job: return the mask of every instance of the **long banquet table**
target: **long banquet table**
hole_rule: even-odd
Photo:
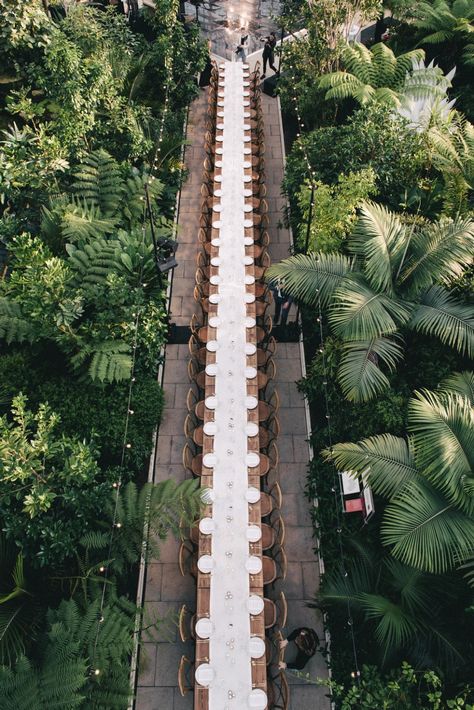
[[[221,66],[218,95],[214,184],[214,203],[210,254],[211,258],[205,390],[202,486],[208,490],[207,504],[200,522],[197,590],[195,676],[195,708],[202,710],[238,710],[267,707],[260,498],[260,472],[255,299],[254,244],[252,209],[252,182],[249,84],[247,66],[240,63],[227,62]]]

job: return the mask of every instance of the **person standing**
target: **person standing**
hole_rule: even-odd
[[[212,47],[210,39],[207,43],[208,51],[206,60],[206,64],[201,73],[199,79],[199,87],[203,89],[210,85],[211,75],[212,71],[211,50]]]
[[[318,635],[313,629],[305,627],[301,627],[294,630],[288,637],[288,638],[280,643],[281,648],[288,646],[289,642],[293,642],[297,651],[296,658],[288,664],[280,663],[280,668],[286,668],[301,671],[307,663],[315,654],[319,647],[320,643]]]
[[[275,305],[274,324],[277,326],[281,316],[281,325],[286,326],[290,308],[293,300],[284,290],[284,280],[280,279],[270,285],[273,294]]]
[[[245,35],[245,28],[241,28],[241,36],[239,45],[237,46],[236,53],[237,59],[245,63],[246,61],[246,52],[248,41],[248,34]]]
[[[263,72],[260,79],[264,79],[266,75],[266,67],[268,62],[271,69],[277,74],[277,69],[274,65],[274,52],[276,45],[277,41],[275,32],[271,32],[267,37],[260,39],[265,42],[262,55],[263,61]]]

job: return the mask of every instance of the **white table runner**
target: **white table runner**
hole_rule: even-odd
[[[210,591],[210,617],[214,630],[210,637],[210,664],[215,672],[209,691],[209,710],[242,710],[248,706],[252,685],[250,646],[249,577],[246,566],[249,556],[247,533],[249,523],[247,498],[248,480],[246,459],[247,453],[247,417],[245,269],[244,218],[244,139],[243,68],[241,63],[226,62],[224,76],[223,141],[220,212],[215,214],[221,223],[219,238],[219,290],[217,339],[215,393],[216,397],[214,451],[216,458],[213,476],[214,495],[213,518],[215,529],[212,540],[212,555],[214,562]]]

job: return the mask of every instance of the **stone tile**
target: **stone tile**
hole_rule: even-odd
[[[315,600],[310,597],[296,599],[289,601],[288,606],[287,629],[289,634],[295,628],[304,626],[313,628],[319,636],[320,643],[324,643],[324,636],[322,618],[322,613],[317,609],[311,608],[307,605]]]
[[[284,495],[295,493],[303,496],[306,482],[307,472],[307,460],[306,462],[294,463],[295,462],[285,463],[280,463],[279,467],[280,477],[280,486]]]
[[[178,554],[180,543],[172,534],[168,534],[167,538],[161,542],[159,539],[155,539],[155,542],[159,544],[159,552],[160,550],[159,558],[160,562],[165,563],[176,563],[178,559]]]
[[[143,635],[147,642],[164,643],[169,644],[178,642],[178,622],[179,612],[182,605],[182,601],[175,601],[173,602],[149,602],[145,605],[143,621],[143,626],[146,630]]]
[[[157,687],[153,688],[149,687],[139,687],[138,690],[135,705],[136,710],[172,710],[173,706],[173,688],[169,687]]]
[[[176,435],[171,437],[172,439],[170,457],[170,463],[175,464],[182,463],[182,454],[184,446],[186,439],[184,433],[181,435]],[[181,431],[183,431],[183,428],[181,424]]]
[[[138,674],[138,686],[154,686],[155,682],[156,649],[155,643],[148,643],[146,642],[141,645],[140,650]]]
[[[178,355],[178,346],[173,344],[168,344],[167,343],[165,353],[167,362],[168,361],[173,359],[177,359]]]
[[[173,360],[171,361],[166,361],[164,371],[164,382],[169,383],[176,383],[174,384],[182,383],[187,381],[187,361],[183,360]]]
[[[176,687],[179,663],[183,652],[182,644],[166,643],[158,643],[156,646],[156,682],[161,686]],[[164,707],[159,709],[164,710]]]
[[[318,687],[313,684],[304,684],[306,685],[291,686],[289,710],[302,710],[302,708],[316,710],[330,710],[331,706],[331,702],[327,696],[328,690],[324,687]],[[327,670],[326,672],[323,677],[327,677]]]
[[[193,692],[189,692],[183,697],[180,693],[179,688],[175,688],[174,695],[174,701],[173,710],[193,710],[194,704]]]
[[[301,482],[301,490],[296,493],[284,493],[282,512],[286,526],[306,526],[311,525],[311,518],[309,512],[309,503],[304,496],[304,484]]]
[[[277,442],[280,460],[280,467],[281,469],[281,464],[293,462],[294,458],[293,445],[293,437],[288,435],[280,434]]]
[[[158,464],[167,464],[171,463],[171,442],[172,436],[160,435],[158,438],[158,444],[156,462]]]
[[[162,564],[149,562],[147,565],[146,572],[145,597],[145,601],[161,601],[161,595],[162,569]]]
[[[174,385],[175,389],[174,395],[173,406],[181,408],[186,406],[186,399],[190,386],[189,382],[178,384]]]
[[[188,412],[184,407],[180,409],[168,408],[164,410],[162,419],[160,426],[159,435],[172,435],[183,431],[184,421]]]
[[[302,599],[303,595],[303,580],[301,564],[298,562],[294,562],[288,561],[288,570],[286,579],[281,583],[281,587],[283,590],[287,599]]]
[[[299,391],[296,383],[289,383],[289,397],[290,401],[289,406],[293,407],[297,407],[304,406],[305,398],[301,392]]]
[[[306,435],[306,425],[305,412],[304,408],[301,406],[296,408],[280,407],[278,414],[282,433],[287,434]]]
[[[278,381],[294,382],[301,379],[301,364],[298,355],[297,359],[288,357],[284,367],[278,367]]]
[[[320,585],[319,567],[316,556],[314,556],[315,561],[302,563],[303,583],[303,589],[305,598],[313,598],[318,592]]]
[[[290,382],[278,382],[278,368],[277,371],[277,378],[275,381],[275,389],[277,390],[280,401],[280,407],[290,407]],[[277,351],[280,347],[277,343]]]
[[[184,578],[181,574],[177,564],[167,564],[163,566],[162,588],[161,601],[183,601],[193,602],[196,594],[196,587],[193,578],[188,573]]]
[[[287,555],[289,561],[314,561],[315,557],[313,549],[315,543],[313,539],[313,530],[311,526],[286,526],[285,548]]]
[[[303,436],[293,436],[293,442],[294,462],[307,462],[309,459],[309,450],[307,438]]]
[[[185,470],[181,463],[177,463],[173,464],[160,464],[155,467],[154,478],[154,482],[165,481],[163,480],[171,479],[178,483],[185,480],[186,476],[185,474]]]

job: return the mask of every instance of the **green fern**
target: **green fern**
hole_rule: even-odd
[[[77,287],[94,287],[100,284],[104,286],[110,273],[117,273],[120,269],[120,262],[117,257],[118,245],[117,240],[106,241],[105,239],[97,239],[85,244],[80,248],[70,244],[66,245],[66,250],[69,255],[70,263],[74,275],[72,284]]]
[[[89,154],[75,173],[75,181],[72,186],[77,195],[85,201],[88,205],[96,207],[104,217],[111,217],[117,215],[123,196],[123,185],[118,164],[105,150],[99,149]]]
[[[8,344],[15,342],[34,341],[34,329],[30,322],[25,319],[22,312],[21,305],[4,297],[0,299],[0,339],[4,339]]]
[[[117,220],[109,216],[103,216],[99,206],[92,203],[88,202],[83,198],[77,198],[74,202],[69,205],[62,218],[61,225],[61,231],[64,241],[73,243],[78,241],[91,239],[111,234],[114,230],[116,226]]]

